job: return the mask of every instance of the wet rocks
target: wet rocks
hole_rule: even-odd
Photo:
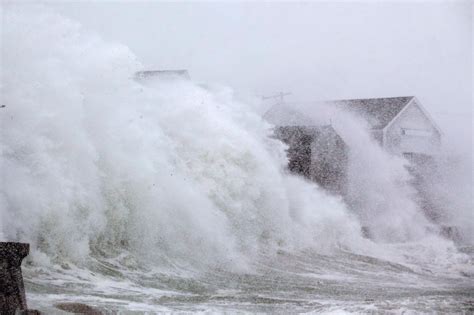
[[[4,242],[0,242],[0,314],[6,314],[4,315],[15,314],[18,310],[20,311],[27,310],[27,305],[21,267],[22,260],[29,254],[29,244],[24,243]]]
[[[102,315],[102,312],[97,309],[82,303],[61,303],[54,305],[59,309],[67,312],[79,314],[96,315]]]

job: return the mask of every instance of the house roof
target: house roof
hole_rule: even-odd
[[[384,98],[362,99],[336,100],[330,101],[318,102],[327,106],[336,106],[341,109],[346,111],[351,112],[363,117],[368,122],[371,129],[383,129],[407,106],[414,97],[408,96],[406,97],[396,97]],[[320,125],[314,119],[305,114],[305,110],[300,107],[289,104],[280,103],[273,106],[264,114],[264,119],[273,124],[279,126],[285,125],[290,126],[301,125],[299,126]]]
[[[140,71],[135,74],[136,78],[139,79],[155,78],[164,79],[180,79],[189,80],[190,76],[187,70],[148,70],[146,71]]]
[[[405,97],[396,97],[384,98],[362,99],[340,100],[325,102],[330,104],[333,103],[342,109],[359,115],[366,119],[372,129],[384,129],[407,105],[415,97],[411,96]]]

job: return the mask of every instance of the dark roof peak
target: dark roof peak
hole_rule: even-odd
[[[367,120],[367,121],[372,129],[383,129],[409,104],[414,97],[412,96],[406,96],[402,97],[388,97],[382,98],[360,99],[355,99],[331,101],[326,103],[335,103],[335,105],[346,111],[356,114]]]
[[[395,96],[391,97],[387,97],[369,98],[362,98],[348,99],[328,100],[324,102],[340,102],[359,101],[367,101],[380,100],[378,101],[385,100],[403,100],[405,101],[410,100],[415,97],[413,96]]]
[[[401,97],[391,97],[360,99],[348,99],[303,103],[307,105],[316,104],[324,104],[328,106],[336,106],[342,110],[358,115],[367,121],[371,129],[384,129],[415,97],[413,96],[403,96]],[[297,106],[298,104],[281,103],[274,106],[268,110],[264,117],[270,122],[276,125],[313,125],[317,123],[309,116],[305,114],[306,110]]]

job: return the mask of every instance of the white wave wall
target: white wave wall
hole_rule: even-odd
[[[79,25],[41,6],[3,4],[2,8],[3,24],[2,36],[1,91],[0,128],[0,239],[31,242],[34,262],[43,264],[65,260],[81,264],[94,254],[115,255],[125,250],[160,264],[180,262],[194,265],[232,263],[242,265],[264,249],[293,249],[310,247],[325,250],[356,247],[363,242],[359,233],[360,227],[340,201],[321,192],[318,188],[283,172],[286,161],[283,144],[269,138],[270,127],[246,105],[235,101],[230,90],[208,91],[189,82],[151,82],[146,86],[133,81],[133,74],[142,67],[133,54],[124,46],[106,43],[96,36],[83,31]]]
[[[474,244],[474,218],[473,189],[474,185],[473,180],[473,162],[468,154],[447,148],[443,148],[440,155],[436,160],[436,169],[426,175],[426,192],[437,209],[435,213],[440,223],[446,226],[456,227],[458,236],[462,242],[468,244]]]
[[[434,226],[427,218],[416,200],[416,191],[411,184],[412,177],[407,169],[409,162],[402,157],[393,155],[387,152],[378,144],[372,138],[368,132],[369,128],[362,119],[348,113],[338,112],[335,127],[349,146],[348,181],[348,202],[357,213],[363,225],[369,228],[372,237],[378,241],[387,242],[403,242],[421,240],[429,230],[435,230]]]
[[[346,112],[332,113],[332,117],[337,117],[334,121],[334,126],[344,139],[349,147],[348,184],[348,194],[347,201],[350,206],[357,214],[362,225],[369,228],[373,239],[380,242],[414,242],[435,236],[441,248],[447,241],[439,237],[441,231],[439,226],[451,226],[456,228],[458,233],[457,238],[466,243],[472,243],[473,236],[472,187],[472,162],[464,155],[455,153],[442,149],[442,153],[435,157],[434,167],[425,173],[425,182],[421,188],[435,208],[430,210],[437,216],[435,222],[427,217],[419,202],[419,193],[412,184],[413,178],[408,169],[411,165],[409,161],[401,156],[393,155],[387,152],[377,143],[373,140],[368,131],[370,129],[362,118]]]

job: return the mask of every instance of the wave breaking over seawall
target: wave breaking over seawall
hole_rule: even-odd
[[[27,283],[38,285],[76,283],[78,288],[96,283],[97,295],[118,294],[119,288],[137,293],[139,287],[152,291],[157,282],[169,283],[176,272],[205,273],[215,269],[222,272],[212,278],[216,287],[225,275],[267,272],[274,256],[278,261],[275,273],[283,272],[284,260],[300,273],[305,258],[315,268],[312,272],[319,275],[330,273],[336,279],[351,272],[344,265],[353,259],[361,265],[373,264],[394,273],[406,272],[411,275],[424,269],[441,270],[449,277],[471,272],[469,256],[459,252],[451,242],[428,232],[418,232],[418,241],[376,243],[362,237],[360,219],[349,210],[340,198],[329,195],[315,185],[286,172],[285,146],[271,137],[272,126],[264,122],[251,106],[237,100],[229,88],[207,88],[185,81],[137,83],[133,75],[144,68],[127,47],[105,42],[96,35],[83,31],[81,26],[41,6],[4,4],[2,8],[1,104],[7,105],[0,109],[1,134],[0,143],[0,240],[31,242],[32,248],[26,272]],[[174,285],[159,290],[200,291],[184,286]],[[208,292],[210,285],[187,283]],[[146,303],[163,304],[159,301],[146,300],[137,308],[143,310]],[[41,288],[35,300],[40,301]],[[328,257],[334,255],[333,266]]]
[[[76,262],[86,258],[93,247],[104,251],[124,247],[143,255],[156,254],[158,261],[164,255],[175,258],[215,262],[218,257],[250,256],[263,248],[341,244],[350,245],[359,228],[342,203],[283,171],[286,162],[283,145],[269,138],[271,130],[249,107],[234,100],[231,91],[226,89],[211,92],[188,82],[157,82],[145,86],[133,81],[133,74],[142,67],[126,47],[104,43],[97,37],[82,34],[78,25],[39,8],[7,9],[5,13],[4,52],[2,79],[2,103],[8,105],[2,112],[2,161],[3,177],[2,212],[2,237],[28,241],[49,257],[60,255]]]

